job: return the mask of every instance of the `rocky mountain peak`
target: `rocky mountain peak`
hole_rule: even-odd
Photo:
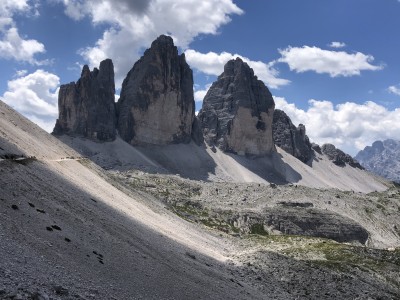
[[[275,109],[273,117],[273,123],[272,127],[273,133],[273,138],[276,145],[283,149],[283,150],[297,158],[306,164],[313,156],[313,151],[312,146],[306,133],[306,129],[304,125],[300,124],[296,127],[291,120],[283,110]]]
[[[91,72],[88,65],[84,65],[81,72],[81,78],[86,77],[90,77]],[[94,71],[98,69],[96,68],[94,68]]]
[[[192,133],[192,128],[195,118],[194,112],[193,79],[192,71],[187,63],[183,54],[179,55],[171,37],[162,35],[153,42],[150,48],[145,51],[143,56],[137,61],[127,75],[122,85],[121,96],[118,102],[118,130],[121,137],[126,141],[134,145],[143,144],[155,144],[160,145],[172,143],[190,142]]]
[[[221,150],[242,154],[261,156],[270,154],[275,149],[272,137],[272,121],[275,104],[271,94],[267,87],[254,75],[254,71],[244,62],[239,58],[228,61],[224,67],[224,71],[212,85],[206,95],[203,101],[203,107],[198,115],[201,122],[205,138],[208,143],[217,145]]]
[[[392,139],[388,139],[383,141],[376,141],[370,146],[365,147],[363,151],[362,149],[355,157],[365,169],[373,173],[386,178],[393,181],[400,182],[400,142]]]
[[[172,37],[165,35],[160,35],[159,37],[152,42],[150,49],[155,49],[164,50],[176,48],[173,41]]]
[[[60,87],[58,102],[59,110],[59,117],[52,134],[59,135],[65,134],[75,136],[81,136],[98,141],[107,141],[114,140],[116,135],[115,124],[116,120],[115,101],[114,67],[111,59],[106,59],[100,63],[99,69],[95,68],[92,72],[86,64],[82,70],[80,79],[76,82],[69,83]]]

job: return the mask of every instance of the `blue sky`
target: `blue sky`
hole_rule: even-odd
[[[197,110],[201,108],[201,100],[209,86],[222,71],[227,60],[240,55],[254,69],[257,76],[267,84],[275,98],[276,107],[284,110],[296,125],[303,123],[311,140],[320,144],[330,142],[353,155],[360,149],[378,139],[400,138],[400,40],[397,35],[400,24],[400,0],[340,0],[332,1],[310,0],[269,0],[261,1],[229,0],[151,0],[1,0],[0,8],[0,98],[50,132],[57,116],[57,90],[60,84],[78,80],[83,64],[89,64],[93,69],[104,57],[113,59],[116,70],[117,94],[124,77],[134,63],[159,34],[170,34],[194,71],[196,104]]]

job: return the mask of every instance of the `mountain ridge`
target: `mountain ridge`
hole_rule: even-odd
[[[366,146],[363,150],[359,151],[355,157],[365,169],[375,174],[394,181],[400,183],[400,142],[392,139],[388,139],[383,141],[376,141],[370,146]]]

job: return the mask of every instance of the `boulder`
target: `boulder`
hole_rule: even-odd
[[[193,91],[193,78],[192,71],[186,62],[184,54],[179,55],[171,37],[162,35],[153,42],[150,48],[146,50],[144,54],[134,65],[123,82],[120,98],[118,102],[118,122],[117,126],[119,134],[123,140],[133,145],[164,145],[174,143],[187,143],[191,141],[192,129],[195,116],[195,107]]]
[[[291,120],[283,110],[275,109],[273,117],[272,132],[273,130],[273,137],[275,144],[291,155],[306,163],[313,157],[313,151],[312,146],[307,135],[305,126],[301,124],[297,127],[293,124]]]
[[[73,136],[82,136],[97,141],[111,141],[115,139],[116,133],[115,87],[114,78],[114,69],[112,61],[108,58],[100,63],[99,69],[95,68],[92,72],[87,65],[84,66],[79,81],[60,86],[58,101],[59,111],[59,117],[52,134],[59,135],[65,134]]]
[[[206,142],[211,145],[215,145],[224,151],[236,153],[241,155],[262,156],[271,154],[275,149],[272,136],[272,123],[275,104],[272,95],[266,86],[254,75],[254,71],[244,62],[239,57],[226,63],[224,71],[212,85],[208,91],[203,101],[203,107],[199,113],[199,117]]]

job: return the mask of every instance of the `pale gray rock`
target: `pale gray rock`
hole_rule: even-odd
[[[226,63],[224,71],[212,85],[208,91],[203,101],[203,106],[199,114],[199,118],[201,122],[205,139],[209,144],[217,146],[224,151],[232,152],[241,155],[247,155],[262,156],[270,154],[275,150],[272,135],[272,121],[275,104],[271,94],[267,87],[254,75],[254,71],[244,62],[239,57]]]
[[[311,144],[307,135],[305,126],[301,124],[297,127],[293,124],[291,120],[283,110],[275,109],[273,117],[273,123],[272,127],[273,133],[273,137],[275,144],[291,155],[306,163],[313,157],[313,150]]]
[[[192,71],[186,62],[184,54],[178,55],[178,51],[171,37],[162,35],[153,42],[150,48],[146,50],[143,56],[134,65],[127,75],[122,85],[121,96],[118,102],[118,132],[125,141],[133,145],[144,145],[148,144],[163,145],[174,143],[187,143],[191,141],[192,128],[195,116],[195,108],[193,92],[193,78]]]
[[[116,133],[115,125],[116,121],[115,98],[114,68],[111,59],[106,59],[100,63],[99,69],[95,68],[92,72],[87,65],[84,66],[79,81],[60,86],[58,101],[59,111],[59,117],[52,134],[59,135],[65,134],[73,136],[82,136],[97,141],[111,141],[115,139]]]
[[[400,142],[392,139],[388,139],[383,141],[376,141],[370,146],[365,147],[363,151],[362,149],[355,157],[365,169],[373,173],[386,178],[390,180],[395,181],[400,183]]]

